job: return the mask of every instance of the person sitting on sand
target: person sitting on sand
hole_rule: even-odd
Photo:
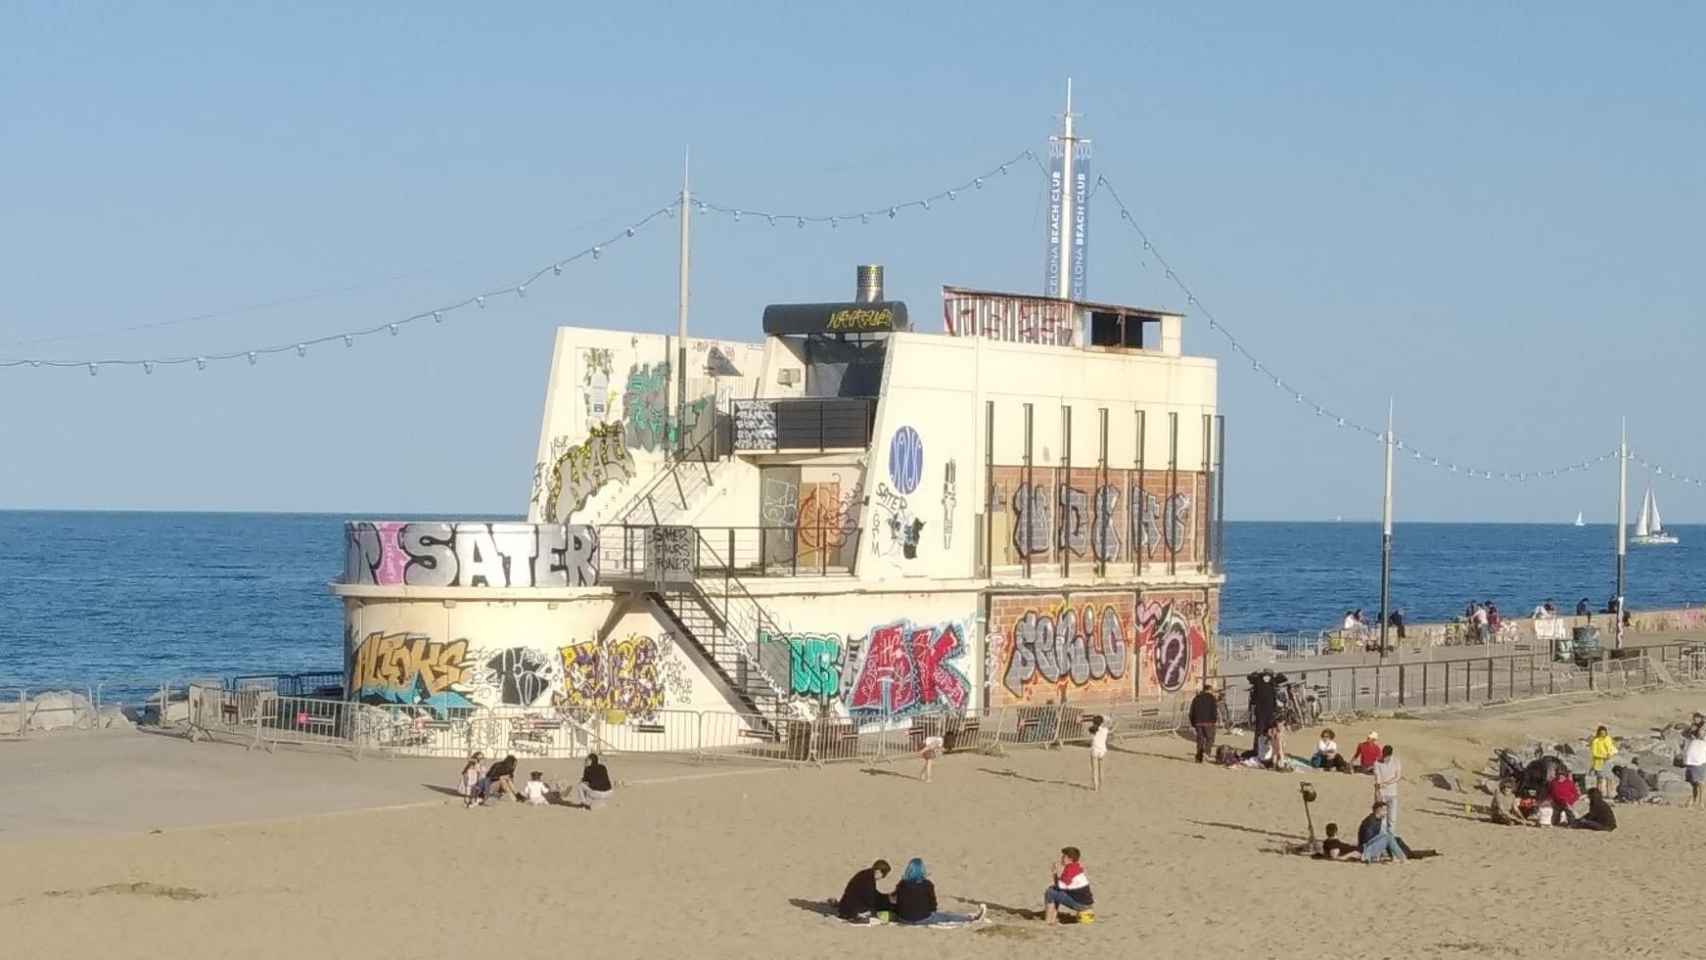
[[[1338,837],[1339,825],[1335,822],[1328,822],[1325,827],[1326,839],[1322,842],[1321,853],[1324,859],[1338,859],[1342,857],[1360,856],[1360,852],[1357,847],[1344,841]]]
[[[934,885],[921,858],[914,858],[909,861],[893,894],[895,916],[900,922],[910,924],[953,924],[974,922],[983,918],[987,909],[981,904],[975,914],[956,914],[939,912]]]
[[[837,913],[841,919],[851,921],[865,921],[882,913],[894,910],[894,901],[892,896],[881,892],[876,885],[878,881],[887,877],[892,869],[886,860],[878,859],[870,867],[857,871],[847,883],[837,905]]]
[[[1387,818],[1387,804],[1377,799],[1372,805],[1370,814],[1359,824],[1358,843],[1363,861],[1370,864],[1389,859],[1396,863],[1403,863],[1407,858],[1403,848],[1392,830]]]
[[[598,753],[589,753],[585,761],[582,778],[572,788],[570,802],[589,810],[603,806],[613,795],[613,789],[607,768],[601,763]]]
[[[1502,825],[1538,826],[1522,814],[1514,780],[1505,777],[1500,783],[1489,804],[1489,816],[1494,823]]]
[[[543,771],[531,771],[529,780],[524,784],[520,793],[523,800],[529,805],[541,806],[548,805],[548,788],[543,778]]]
[[[493,764],[486,774],[486,785],[485,796],[492,798],[500,798],[506,795],[519,801],[520,799],[513,782],[517,761],[515,755],[511,754]]]
[[[1360,774],[1372,774],[1375,764],[1380,761],[1382,754],[1382,749],[1377,732],[1371,731],[1363,741],[1359,743],[1353,755],[1353,771]]]
[[[1634,760],[1630,766],[1616,765],[1611,768],[1617,782],[1615,798],[1619,803],[1636,803],[1646,801],[1650,794],[1650,787],[1643,772],[1639,767],[1638,760]]]
[[[1108,751],[1108,741],[1113,725],[1105,716],[1097,714],[1089,718],[1089,732],[1091,736],[1090,752],[1091,790],[1099,793],[1102,783],[1102,771],[1103,763]]]
[[[1571,825],[1578,819],[1573,808],[1580,798],[1580,792],[1568,770],[1560,768],[1548,787],[1548,795],[1553,812],[1552,825]]]
[[[1587,793],[1589,807],[1587,813],[1574,821],[1573,827],[1606,832],[1614,831],[1617,825],[1615,814],[1610,804],[1604,799],[1602,791],[1597,786],[1589,789]]]
[[[1311,760],[1311,766],[1323,769],[1349,773],[1351,767],[1339,750],[1333,729],[1326,729],[1321,732],[1316,751]]]
[[[1075,846],[1062,847],[1060,859],[1051,867],[1053,881],[1045,892],[1044,923],[1053,925],[1059,921],[1059,911],[1064,910],[1075,915],[1078,922],[1084,923],[1093,921],[1092,909],[1095,901],[1088,876],[1081,863],[1081,852]]]

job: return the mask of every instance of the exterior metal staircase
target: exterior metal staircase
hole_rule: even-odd
[[[685,518],[690,508],[698,503],[702,494],[716,486],[716,476],[727,467],[729,457],[717,457],[714,442],[716,431],[710,431],[679,455],[671,455],[645,485],[603,521],[603,525],[664,525],[678,522]]]
[[[654,526],[630,529],[645,533],[644,565],[604,577],[607,582],[651,598],[681,638],[695,645],[739,701],[769,729],[791,714],[789,690],[790,656],[785,644],[760,642],[764,636],[780,637],[783,631],[697,528],[683,526]],[[667,548],[662,545],[672,538],[676,543]]]

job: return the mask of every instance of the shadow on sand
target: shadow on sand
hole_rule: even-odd
[[[990,768],[978,768],[979,772],[1035,784],[1064,786],[1079,790],[1090,791],[1089,785],[1062,779],[1047,779],[1028,776],[1011,770],[998,770]]]

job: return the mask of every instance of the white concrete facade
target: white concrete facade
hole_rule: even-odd
[[[1215,361],[1183,355],[1180,317],[1144,312],[1159,332],[1154,349],[1086,346],[1082,328],[1060,344],[898,331],[882,338],[881,377],[856,443],[737,450],[736,402],[792,399],[810,419],[801,339],[774,335],[760,344],[689,340],[688,417],[677,424],[670,366],[674,338],[565,327],[557,332],[526,524],[352,523],[344,581],[333,587],[346,606],[347,689],[361,701],[470,717],[493,712],[582,717],[591,712],[645,718],[681,711],[806,715],[822,709],[858,720],[931,711],[979,713],[1017,702],[1169,699],[1185,692],[1208,671],[1221,578],[1216,547],[1219,461]],[[692,582],[651,583],[663,530],[688,528],[683,564],[700,572]],[[701,452],[687,463],[668,459],[679,435]]]

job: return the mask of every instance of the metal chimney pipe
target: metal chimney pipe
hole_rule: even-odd
[[[856,269],[856,288],[855,301],[861,303],[873,303],[880,302],[884,299],[883,265],[859,265]]]

